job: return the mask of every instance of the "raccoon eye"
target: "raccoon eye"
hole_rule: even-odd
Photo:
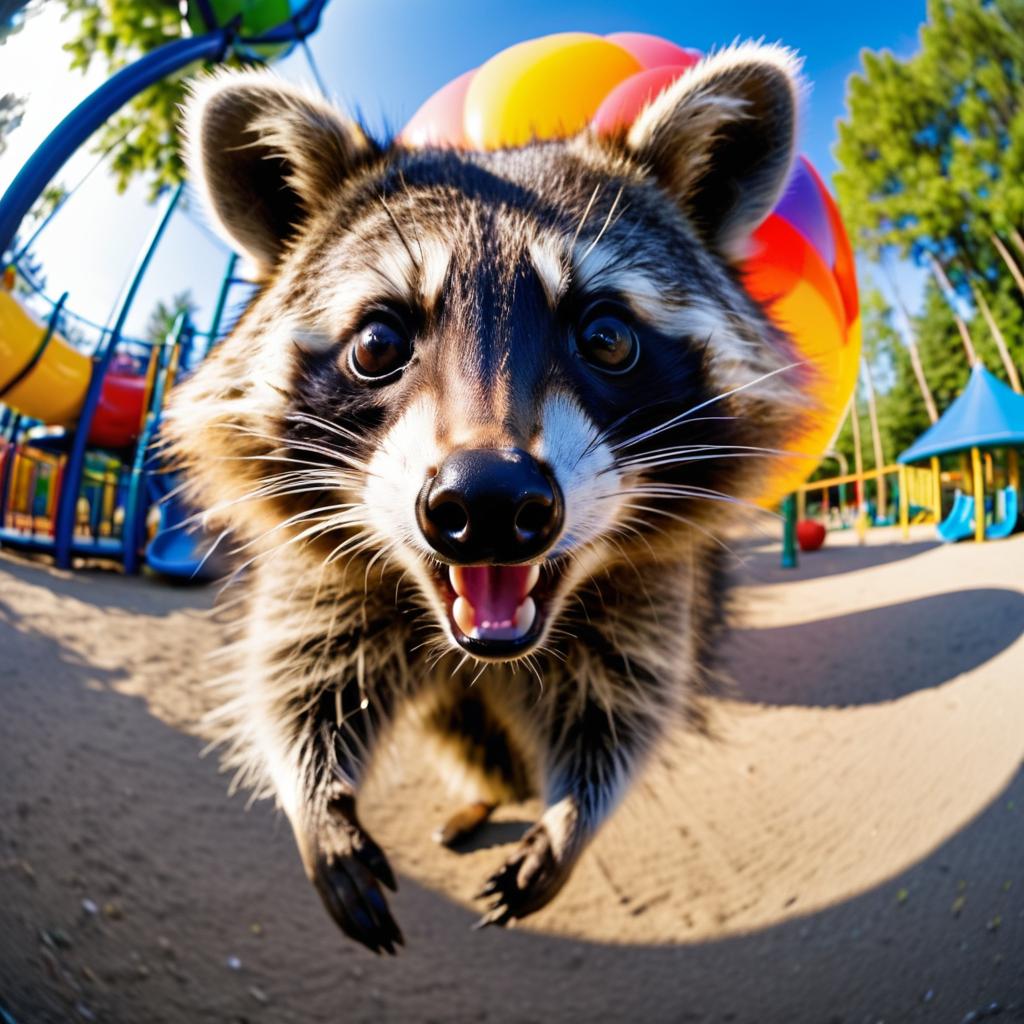
[[[576,334],[576,347],[581,357],[596,368],[606,373],[617,374],[626,373],[634,367],[639,357],[640,346],[635,332],[616,309],[603,306],[587,311]]]
[[[397,372],[408,362],[412,354],[412,343],[410,337],[400,325],[380,320],[374,320],[364,325],[356,335],[350,348],[349,360],[353,373],[359,378],[379,380]]]

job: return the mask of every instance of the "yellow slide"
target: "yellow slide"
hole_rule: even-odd
[[[56,333],[51,337],[41,358],[38,354],[47,326],[25,309],[9,291],[0,287],[0,401],[35,419],[54,425],[70,425],[77,419],[89,384],[91,364],[89,357],[78,351]]]

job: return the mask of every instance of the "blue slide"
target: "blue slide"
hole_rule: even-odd
[[[215,541],[196,517],[196,511],[173,493],[178,480],[169,473],[152,473],[150,478],[154,491],[160,493],[160,521],[158,530],[146,548],[146,560],[150,568],[166,576],[202,581],[218,578],[226,573],[224,564],[215,551],[207,557]]]
[[[1012,487],[1005,487],[1002,492],[1004,514],[1002,518],[987,528],[985,534],[986,538],[991,540],[1007,538],[1017,527],[1020,508],[1018,491]]]
[[[972,537],[974,533],[974,511],[975,503],[973,498],[966,495],[958,489],[955,493],[953,506],[948,516],[937,527],[938,533],[943,542],[950,543]]]

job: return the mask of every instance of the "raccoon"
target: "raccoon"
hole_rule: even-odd
[[[358,794],[368,766],[400,716],[411,716],[430,740],[461,804],[436,837],[453,846],[485,822],[497,804],[539,794],[545,810],[482,890],[482,925],[504,925],[551,902],[670,724],[683,718],[699,724],[723,617],[722,533],[758,494],[781,446],[807,414],[807,377],[788,338],[744,290],[738,269],[754,230],[778,201],[792,166],[801,84],[798,59],[784,47],[743,44],[720,51],[685,73],[615,137],[581,134],[487,153],[382,143],[324,102],[265,73],[219,74],[197,85],[187,109],[188,167],[216,227],[257,269],[261,286],[231,335],[172,396],[164,428],[170,448],[186,469],[192,496],[246,551],[244,627],[213,723],[238,784],[275,799],[291,823],[306,872],[340,929],[375,952],[394,953],[403,940],[382,890],[396,888],[389,860],[360,823]]]

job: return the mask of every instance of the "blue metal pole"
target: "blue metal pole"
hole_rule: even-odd
[[[126,574],[134,574],[139,571],[140,555],[145,545],[145,523],[148,509],[146,473],[150,462],[148,454],[160,417],[175,347],[180,346],[191,326],[186,312],[180,312],[170,333],[161,347],[158,357],[160,361],[154,383],[150,409],[146,416],[144,426],[137,444],[135,456],[131,471],[122,537],[124,545],[124,566]]]
[[[207,351],[211,351],[218,341],[228,296],[232,285],[236,280],[234,276],[239,257],[237,253],[232,252],[229,256],[215,306],[209,330]]]
[[[71,111],[49,135],[25,164],[0,201],[0,254],[8,252],[20,224],[46,186],[67,160],[101,125],[130,99],[157,81],[197,60],[220,60],[232,37],[233,25],[197,37],[177,40],[155,50],[119,71]]]
[[[88,437],[97,408],[107,371],[143,277],[184,189],[183,183],[172,192],[139,258],[130,283],[122,300],[120,310],[106,345],[99,348],[92,358],[92,371],[89,385],[69,453],[58,502],[55,538],[55,561],[59,568],[70,568],[71,562],[77,499],[83,471]]]

